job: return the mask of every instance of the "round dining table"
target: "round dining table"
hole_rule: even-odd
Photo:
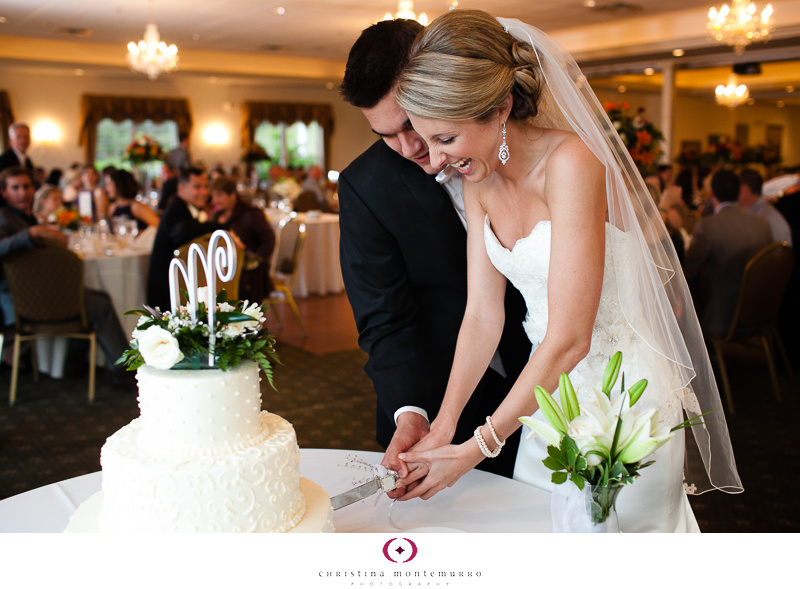
[[[339,242],[340,234],[338,214],[310,211],[306,213],[297,213],[298,218],[306,225],[306,236],[301,257],[297,281],[292,291],[293,296],[302,298],[312,295],[326,295],[344,292],[344,287],[339,258]],[[266,209],[265,214],[277,233],[280,222],[288,213],[278,209]]]
[[[333,519],[336,533],[402,532],[551,532],[550,494],[531,486],[494,474],[473,470],[460,479],[455,486],[444,490],[428,500],[393,501],[382,493],[335,510]],[[0,501],[0,532],[60,532],[65,529],[71,516],[80,504],[101,489],[102,473],[97,472],[41,487]],[[371,466],[379,464],[383,454],[375,452],[327,449],[300,449],[300,474],[318,484],[331,496],[347,491],[371,478]]]

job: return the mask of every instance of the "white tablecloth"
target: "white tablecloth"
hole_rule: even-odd
[[[416,499],[406,502],[396,502],[391,508],[392,518],[398,528],[391,526],[388,516],[391,502],[385,495],[374,496],[334,512],[334,524],[337,532],[388,532],[422,530],[456,530],[468,532],[551,532],[550,495],[536,488],[506,478],[475,470],[462,477],[453,488],[446,489],[427,501]],[[99,472],[49,485],[0,501],[0,532],[61,532],[66,526],[74,509],[101,488],[101,473]],[[366,472],[343,466],[355,456],[370,464],[378,464],[382,457],[381,453],[341,450],[302,449],[301,453],[301,475],[319,484],[330,495],[340,494],[366,479]]]
[[[342,293],[344,288],[339,259],[339,218],[337,214],[323,213],[317,215],[300,213],[299,216],[306,225],[306,238],[302,255],[297,283],[292,292],[295,297],[306,297],[310,294],[324,295]],[[276,229],[280,220],[284,215],[278,211],[267,210],[267,217]]]
[[[131,334],[138,321],[138,316],[122,316],[125,312],[135,309],[142,309],[146,295],[146,282],[151,250],[135,248],[124,249],[116,248],[111,250],[113,255],[100,255],[93,253],[84,253],[84,283],[87,288],[104,291],[109,294],[111,298],[125,333]]]
[[[138,237],[133,247],[125,248],[119,246],[113,238],[105,247],[99,246],[96,238],[85,247],[79,247],[74,250],[84,258],[84,283],[87,288],[107,292],[111,298],[126,337],[132,333],[138,321],[138,316],[122,316],[126,312],[133,309],[141,309],[145,302],[146,290],[146,283],[153,237],[155,229],[147,231]],[[68,339],[61,337],[40,339],[36,346],[39,369],[53,378],[62,378]],[[97,366],[102,366],[106,363],[103,355],[98,353],[96,358]]]

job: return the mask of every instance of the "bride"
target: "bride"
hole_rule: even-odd
[[[685,439],[695,442],[685,449],[683,429],[654,455],[655,462],[617,501],[622,531],[699,531],[685,494],[718,488],[732,493],[741,491],[719,396],[686,285],[668,236],[646,188],[623,144],[572,58],[543,32],[515,20],[496,19],[479,10],[453,10],[436,19],[417,39],[397,88],[397,100],[429,147],[432,166],[450,166],[465,178],[464,195],[468,228],[468,301],[445,398],[427,436],[401,457],[410,467],[402,500],[431,497],[501,450],[503,441],[521,426],[518,417],[530,415],[541,419],[533,392],[536,384],[555,392],[561,372],[568,372],[582,402],[590,398],[592,387],[599,388],[609,356],[621,349],[626,383],[646,378],[650,383],[636,409],[657,408],[663,422],[672,425],[713,410]],[[529,361],[507,397],[470,440],[458,446],[451,443],[457,421],[499,341],[504,321],[502,302],[507,278],[522,292],[529,310],[524,326],[534,348]],[[551,491],[550,472],[542,464],[547,443],[540,438],[526,438],[527,426],[517,455],[514,478]]]

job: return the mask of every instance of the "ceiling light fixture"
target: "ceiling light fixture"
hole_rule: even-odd
[[[733,108],[745,103],[749,98],[749,90],[746,85],[738,83],[738,77],[734,74],[730,74],[726,85],[721,84],[716,87],[715,94],[715,99],[717,104]]]
[[[178,50],[175,44],[167,46],[160,38],[157,26],[153,22],[152,0],[149,1],[149,21],[146,26],[143,38],[137,43],[131,42],[127,45],[128,50],[127,61],[132,70],[146,74],[150,80],[156,80],[161,73],[171,73],[177,69],[179,60],[178,55]]]
[[[417,20],[421,25],[426,26],[428,22],[427,16],[424,12],[417,16],[414,10],[414,5],[413,0],[398,0],[398,9],[394,16],[390,13],[386,13],[384,20],[403,19]]]
[[[759,16],[755,3],[745,0],[733,0],[733,7],[723,4],[718,11],[715,6],[709,10],[707,27],[712,38],[719,42],[723,42],[734,47],[735,54],[740,55],[744,52],[746,46],[753,42],[759,42],[768,40],[775,26],[771,18],[773,10],[771,4],[767,4]]]

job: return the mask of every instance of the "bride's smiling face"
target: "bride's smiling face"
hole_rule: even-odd
[[[421,135],[428,145],[431,165],[437,168],[450,165],[471,182],[480,182],[489,176],[501,165],[497,156],[502,137],[500,117],[493,117],[487,122],[461,121],[446,121],[423,118],[410,115],[409,117],[415,130]]]

